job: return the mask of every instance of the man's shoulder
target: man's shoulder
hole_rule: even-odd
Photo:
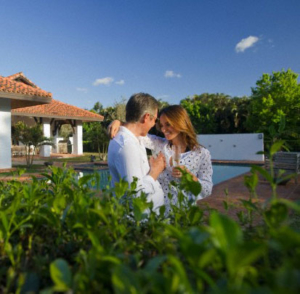
[[[135,144],[137,141],[134,137],[127,133],[126,130],[120,130],[113,140],[109,143],[114,145],[116,144],[120,146],[121,147],[123,147],[129,144]]]

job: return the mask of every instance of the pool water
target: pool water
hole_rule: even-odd
[[[232,178],[250,171],[251,167],[250,166],[242,165],[233,165],[217,164],[213,164],[213,184],[215,185],[224,181],[228,180]]]
[[[217,164],[213,164],[213,184],[215,185],[232,178],[247,172],[250,171],[251,166],[241,165],[233,165]],[[106,187],[108,185],[109,181],[109,170],[107,169],[100,169],[98,170],[94,170],[97,171],[100,175],[100,188],[102,189]],[[85,169],[81,170],[82,175],[86,175],[94,172],[90,170],[83,170]]]

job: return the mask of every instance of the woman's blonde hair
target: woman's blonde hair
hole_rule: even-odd
[[[197,136],[194,128],[187,112],[182,106],[178,105],[172,105],[162,109],[159,113],[159,117],[163,114],[165,115],[168,122],[175,130],[181,132],[182,136],[184,142],[188,147],[191,151],[194,147],[200,146],[200,145],[197,140]],[[158,121],[157,126],[157,127],[160,132],[160,124]]]

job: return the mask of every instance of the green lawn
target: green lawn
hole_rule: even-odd
[[[29,167],[28,167],[25,165],[13,165],[13,168],[21,169],[25,169],[27,174],[30,173],[35,174],[43,172],[46,168],[45,165],[41,164],[35,164]],[[15,171],[11,171],[13,172],[8,172],[0,173],[0,177],[3,177],[12,175],[12,174],[17,172]]]
[[[99,155],[98,153],[84,153],[83,155],[79,157],[63,158],[53,158],[49,159],[49,162],[90,162],[90,159],[91,155],[95,156],[95,162],[100,162]]]

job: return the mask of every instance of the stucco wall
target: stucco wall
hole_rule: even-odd
[[[0,100],[0,168],[2,169],[7,168],[11,168],[12,165],[11,160],[11,100],[2,98]]]
[[[260,161],[264,161],[264,155],[260,154],[261,155],[255,154],[259,151],[264,151],[263,134],[261,133],[256,133],[254,134],[229,134],[207,135],[198,135],[198,142],[209,150],[213,159],[222,160],[241,160]]]
[[[73,133],[73,147],[72,154],[82,155],[83,153],[83,142],[82,138],[83,134],[82,127],[82,121],[77,120],[76,122],[76,126],[75,133]]]

